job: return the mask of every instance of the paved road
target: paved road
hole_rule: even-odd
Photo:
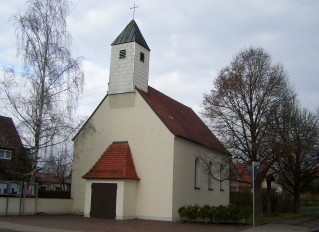
[[[212,232],[210,231],[219,232],[239,232],[251,227],[246,225],[227,225],[217,224],[191,223],[147,220],[116,220],[93,218],[84,218],[83,216],[69,215],[54,215],[50,216],[8,216],[0,217],[0,228],[16,231],[31,232],[73,232],[77,231],[86,232],[115,232],[119,231],[124,232],[167,232],[171,231],[178,232]]]
[[[156,231],[193,232],[204,232],[208,231],[221,232],[251,232],[253,228],[249,225],[235,225],[217,224],[189,223],[172,222],[145,220],[124,220],[126,221],[91,218],[85,218],[81,216],[71,215],[53,215],[49,216],[0,216],[0,232],[88,232],[125,231],[152,232]],[[319,232],[319,214],[313,214],[311,215],[306,215],[290,219],[274,221],[265,225],[257,226],[255,231],[258,232],[292,232],[290,231],[299,232]]]

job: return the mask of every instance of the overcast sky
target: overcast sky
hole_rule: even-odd
[[[282,63],[288,72],[290,81],[297,92],[302,105],[312,110],[319,107],[319,1],[315,0],[170,0],[72,0],[71,12],[67,20],[68,28],[73,38],[72,51],[74,57],[80,56],[84,57],[83,67],[85,74],[85,89],[79,102],[79,113],[89,116],[106,94],[109,77],[109,72],[111,44],[133,17],[133,12],[130,8],[136,3],[135,20],[151,50],[149,85],[180,102],[190,107],[197,113],[201,110],[200,105],[203,93],[212,90],[214,80],[221,69],[229,64],[235,55],[242,49],[251,46],[260,46],[270,53],[274,62]],[[19,62],[16,57],[16,43],[13,26],[9,19],[14,14],[25,9],[25,0],[0,0],[0,65],[11,64],[19,67]]]

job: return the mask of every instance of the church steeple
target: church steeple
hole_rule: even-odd
[[[135,21],[133,19],[114,41],[112,44],[111,59],[109,82],[109,94],[116,94],[130,92],[134,92],[136,87],[146,92],[148,91],[148,83],[149,65],[150,49],[147,44]]]
[[[132,42],[136,42],[145,48],[150,51],[150,49],[147,44],[136,23],[135,20],[132,20],[125,28],[121,33],[114,41],[111,45],[115,45]]]

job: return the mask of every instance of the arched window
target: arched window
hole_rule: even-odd
[[[220,190],[224,190],[224,165],[222,164],[220,164]]]
[[[211,160],[209,163],[208,178],[208,189],[211,190],[213,189],[213,165]]]
[[[198,189],[200,188],[200,161],[198,157],[195,160],[195,188]]]

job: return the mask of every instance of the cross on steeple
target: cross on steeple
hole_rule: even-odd
[[[140,6],[135,6],[135,2],[134,5],[132,8],[129,9],[133,9],[133,19],[134,21],[135,9],[139,7]]]

